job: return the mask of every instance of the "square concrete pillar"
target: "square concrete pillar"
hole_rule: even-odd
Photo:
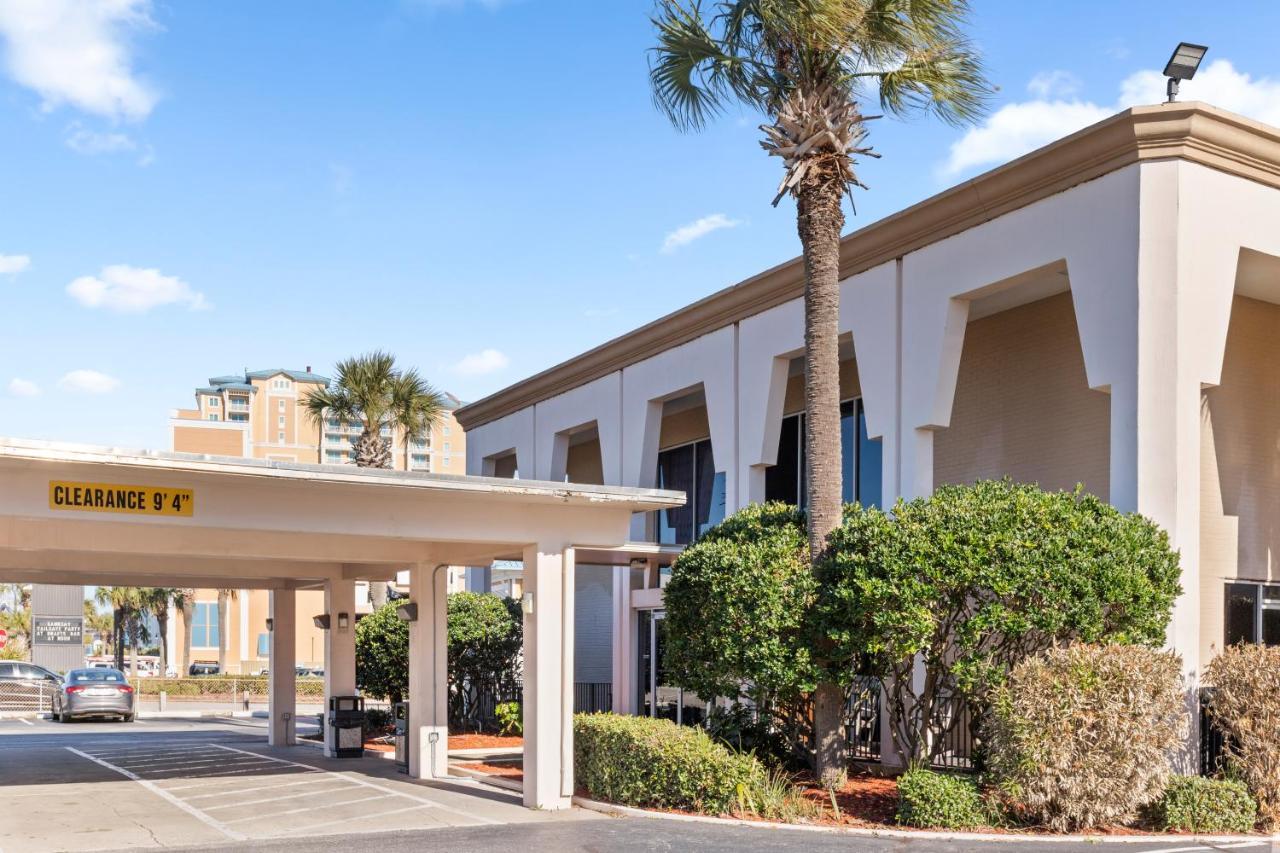
[[[410,775],[415,778],[441,778],[447,776],[448,719],[447,642],[447,566],[417,565],[410,572],[410,599],[417,607],[417,619],[409,624],[409,722],[410,742],[409,751]]]
[[[612,712],[622,714],[635,714],[635,686],[636,656],[634,646],[636,635],[635,613],[631,606],[631,570],[629,565],[613,566],[612,629]]]
[[[526,604],[524,620],[524,774],[523,801],[527,807],[543,809],[568,808],[573,791],[573,713],[574,579],[575,556],[572,548],[542,544],[524,548],[524,586],[526,599],[531,595],[532,613]]]
[[[269,712],[268,743],[272,746],[291,746],[296,744],[296,592],[291,589],[272,589],[269,596],[269,616],[271,620],[271,629],[269,633]]]
[[[325,582],[325,612],[329,617],[329,627],[325,634],[325,720],[324,724],[325,740],[325,755],[332,758],[336,753],[336,732],[329,728],[327,714],[329,697],[354,695],[356,691],[355,672],[355,580],[330,580]]]

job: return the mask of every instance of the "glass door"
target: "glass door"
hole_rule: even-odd
[[[643,610],[639,615],[638,669],[639,711],[642,716],[668,719],[683,725],[699,725],[706,718],[706,703],[695,694],[669,683],[664,663],[664,654],[667,626],[664,610]]]

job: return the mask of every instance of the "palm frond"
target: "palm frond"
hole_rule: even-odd
[[[725,52],[706,26],[700,4],[697,0],[688,8],[678,0],[660,0],[657,11],[652,19],[658,35],[658,44],[650,51],[649,74],[654,105],[681,131],[701,129],[709,119],[724,110],[732,69],[742,59]]]

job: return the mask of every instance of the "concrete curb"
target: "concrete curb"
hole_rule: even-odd
[[[1186,835],[1164,834],[1128,835],[1080,834],[1066,835],[960,832],[861,828],[782,823],[668,813],[602,802],[574,795],[573,804],[589,810],[609,815],[748,827],[764,830],[815,832],[860,837],[949,841],[1058,843],[1165,844],[1184,842],[1187,846],[1212,844],[1255,845],[1280,843],[1280,833],[1269,835]]]

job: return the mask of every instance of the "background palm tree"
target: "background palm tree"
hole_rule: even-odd
[[[805,321],[806,507],[810,553],[815,561],[842,515],[838,332],[840,238],[844,225],[843,196],[860,184],[855,168],[856,156],[873,154],[863,143],[866,133],[863,101],[874,98],[886,113],[930,112],[951,124],[970,123],[981,115],[989,89],[978,58],[961,31],[969,10],[967,0],[727,0],[704,5],[700,0],[659,0],[653,19],[659,41],[651,53],[650,74],[654,102],[680,130],[696,129],[733,102],[765,115],[763,146],[770,156],[781,156],[785,172],[772,203],[789,194],[795,198],[805,274]],[[843,690],[825,683],[815,691],[815,746],[817,771],[843,768]]]
[[[84,604],[84,617],[86,631],[102,644],[104,654],[112,652],[112,619],[110,615],[100,611],[93,602],[86,600]]]
[[[170,651],[168,641],[168,630],[169,608],[176,603],[176,595],[180,591],[172,588],[143,588],[140,592],[141,602],[143,611],[152,615],[156,620],[158,627],[160,652],[159,657],[159,675],[163,676],[167,674],[170,660]]]
[[[96,602],[112,607],[112,641],[115,667],[124,671],[124,656],[126,647],[130,649],[132,674],[136,676],[136,664],[137,645],[146,630],[141,626],[140,614],[142,603],[140,588],[130,587],[105,587],[99,586],[95,593]]]
[[[195,590],[191,588],[179,588],[174,590],[174,603],[181,611],[183,618],[183,648],[182,663],[183,667],[189,667],[191,663],[191,652],[193,628],[192,623],[193,619]],[[183,674],[180,670],[177,675],[182,676]]]
[[[238,591],[234,589],[218,589],[217,606],[218,632],[218,656],[219,674],[227,674],[227,657],[228,647],[230,602],[238,598]]]
[[[406,469],[409,437],[421,437],[436,423],[444,406],[444,399],[412,369],[403,371],[396,368],[394,356],[384,352],[376,351],[339,362],[336,366],[336,378],[333,385],[310,392],[304,402],[310,419],[319,427],[326,418],[335,418],[343,425],[360,423],[363,431],[353,445],[356,464],[361,467],[390,468],[393,456],[390,440],[382,435],[383,429],[398,426],[406,431]]]

